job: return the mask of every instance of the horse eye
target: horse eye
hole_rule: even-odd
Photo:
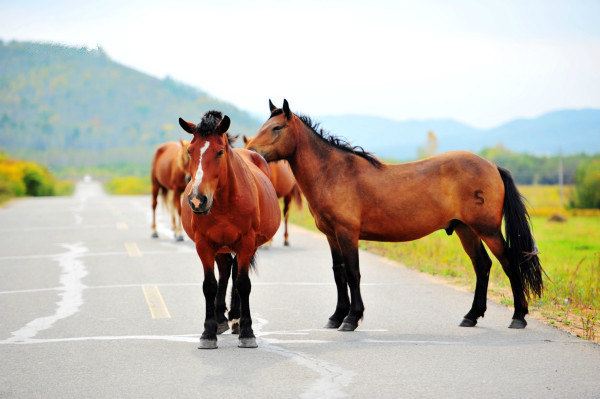
[[[218,159],[220,157],[224,154],[224,150],[219,150],[221,151],[218,151],[216,155]]]
[[[277,126],[273,128],[273,131],[278,131],[284,128],[284,126]]]

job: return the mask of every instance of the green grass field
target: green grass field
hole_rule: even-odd
[[[520,188],[528,200],[532,217],[533,231],[539,248],[542,265],[547,274],[545,294],[540,299],[532,300],[530,308],[540,313],[552,324],[564,327],[588,339],[600,338],[600,217],[596,211],[589,212],[590,216],[574,215],[560,205],[558,186],[525,186]],[[459,240],[455,235],[448,237],[444,231],[438,231],[420,240],[404,243],[360,242],[361,248],[401,262],[409,267],[431,274],[441,276],[456,284],[474,288],[475,276],[469,259],[462,249]],[[512,296],[508,280],[495,258],[490,277],[490,296],[504,304],[512,306]],[[305,206],[301,212],[294,208],[289,219],[294,223],[316,231],[313,219]],[[557,213],[566,216],[566,222],[548,221],[548,215]],[[566,188],[565,203],[571,189]]]

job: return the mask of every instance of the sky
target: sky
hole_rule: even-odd
[[[216,2],[135,0],[129,1],[0,1],[0,39],[44,41],[91,47],[100,46],[116,61],[160,78],[167,76],[194,86],[259,116],[268,114],[267,99],[271,98],[278,104],[287,97],[292,109],[312,115],[365,114],[397,119],[451,118],[479,127],[491,127],[518,117],[532,117],[554,110],[568,108],[600,108],[600,1],[511,0],[497,1],[317,1],[225,0]]]

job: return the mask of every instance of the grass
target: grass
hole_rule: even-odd
[[[532,217],[533,230],[540,252],[540,261],[549,278],[545,280],[546,288],[542,298],[531,301],[530,310],[542,315],[550,324],[567,329],[587,339],[598,340],[600,335],[600,214],[595,210],[588,211],[589,215],[580,215],[561,207],[558,186],[524,186],[519,189],[527,197]],[[402,243],[392,243],[361,241],[361,248],[401,262],[409,267],[443,278],[453,283],[473,288],[475,283],[475,275],[470,261],[464,252],[456,236],[448,237],[444,231],[438,231],[419,240]],[[490,277],[490,296],[504,305],[512,306],[512,295],[508,280],[495,258]],[[293,223],[315,230],[314,220],[305,206],[302,211],[295,210],[289,214]],[[561,223],[548,220],[548,215],[560,214],[566,217],[566,221]],[[568,201],[568,191],[564,197]]]
[[[150,194],[151,190],[151,183],[149,177],[129,176],[124,176],[120,177],[114,177],[105,183],[105,188],[110,194],[119,195],[139,195]]]

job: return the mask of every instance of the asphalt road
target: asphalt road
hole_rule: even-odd
[[[206,351],[196,349],[204,318],[201,265],[189,240],[175,244],[163,216],[159,240],[150,239],[148,197],[107,197],[96,182],[80,183],[74,197],[14,200],[0,211],[0,397],[76,398],[113,397],[218,397],[334,398],[338,397],[443,398],[463,397],[600,398],[600,348],[531,319],[526,330],[508,330],[512,310],[490,302],[486,316],[475,329],[457,327],[470,305],[473,295],[438,283],[428,277],[371,254],[361,253],[362,287],[366,307],[365,318],[357,331],[349,333],[321,329],[335,305],[335,290],[326,240],[318,235],[296,227],[290,231],[291,247],[283,247],[279,235],[271,248],[259,251],[258,272],[252,275],[251,306],[259,349],[237,349],[237,337],[227,333],[219,337],[218,350]]]

